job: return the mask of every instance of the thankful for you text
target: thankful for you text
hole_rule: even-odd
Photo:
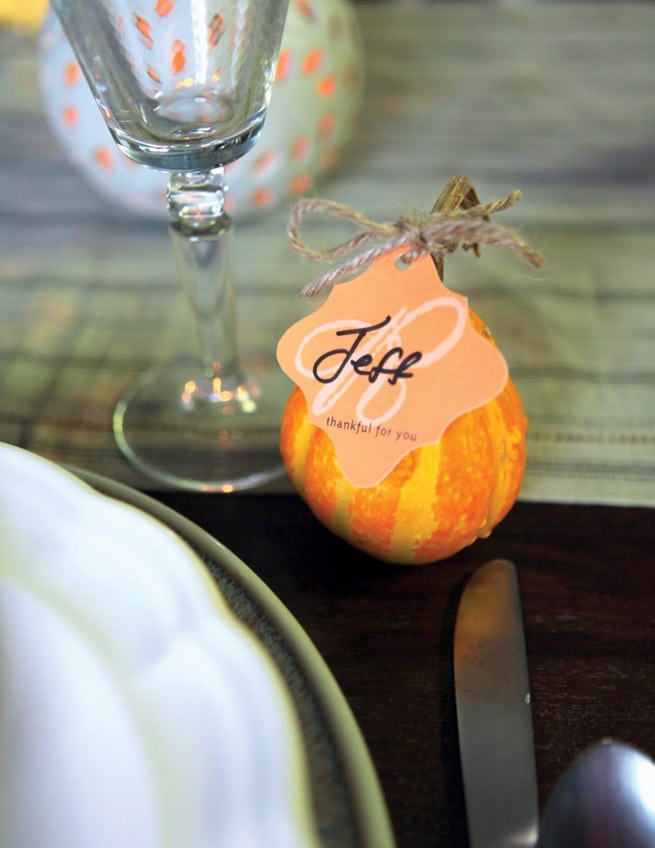
[[[367,423],[354,419],[344,419],[338,418],[332,415],[327,415],[325,421],[326,427],[335,429],[351,431],[354,435],[365,435],[385,439],[391,439],[395,441],[406,441],[417,442],[417,433],[386,426],[379,424]]]

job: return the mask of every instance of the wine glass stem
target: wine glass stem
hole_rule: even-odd
[[[238,373],[236,312],[232,257],[232,222],[224,207],[226,187],[222,167],[209,171],[174,173],[170,176],[167,193],[170,219],[170,233],[181,282],[192,310],[199,339],[200,351],[207,378],[224,378]]]

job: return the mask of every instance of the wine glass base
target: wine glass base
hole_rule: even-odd
[[[205,375],[201,363],[186,359],[147,372],[129,387],[116,406],[113,418],[113,430],[118,447],[132,465],[152,479],[178,489],[212,492],[232,492],[257,487],[283,475],[284,469],[278,448],[281,413],[290,389],[273,367],[270,374],[260,375],[261,382],[242,375],[222,380]]]

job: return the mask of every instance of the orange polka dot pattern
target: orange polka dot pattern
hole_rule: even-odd
[[[292,0],[278,61],[270,108],[264,130],[253,150],[226,169],[229,186],[227,209],[235,218],[251,216],[312,190],[320,177],[337,167],[356,126],[363,92],[362,50],[354,12],[348,0]],[[71,50],[54,15],[49,12],[43,29],[40,47],[40,80],[46,114],[52,129],[68,158],[104,196],[134,211],[163,219],[167,215],[164,203],[167,175],[134,164],[119,152],[103,122]],[[184,85],[188,46],[182,38],[170,38],[165,51],[159,51],[159,25],[174,9],[174,0],[151,0],[129,21],[121,21],[121,26],[130,31],[130,37],[140,39],[152,53],[152,60],[141,70],[153,84],[172,76],[176,85]],[[206,27],[211,46],[216,47],[227,34],[223,17],[217,12]],[[222,72],[219,66],[212,70],[216,77]]]

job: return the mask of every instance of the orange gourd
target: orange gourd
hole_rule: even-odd
[[[419,564],[448,558],[480,538],[487,537],[508,512],[517,498],[525,468],[527,422],[518,392],[510,378],[501,394],[488,403],[461,416],[449,425],[437,443],[417,448],[403,458],[381,482],[369,488],[357,488],[343,475],[328,435],[309,421],[306,399],[299,387],[294,389],[284,410],[281,427],[280,449],[290,480],[317,518],[328,528],[354,546],[379,559],[400,564]],[[493,342],[490,332],[478,316],[469,310],[470,319],[475,329]]]
[[[460,416],[449,424],[438,442],[417,448],[405,456],[382,481],[366,489],[355,486],[343,475],[329,435],[309,421],[307,402],[297,386],[289,398],[282,417],[280,449],[290,479],[317,518],[334,533],[356,547],[381,560],[402,564],[419,564],[446,559],[478,539],[488,537],[516,502],[525,470],[527,419],[516,387],[509,377],[504,389],[493,400]],[[482,205],[468,178],[457,175],[446,185],[433,209],[441,214],[455,213],[455,221],[466,220],[467,214],[489,223],[491,214],[506,209],[521,197],[518,190],[502,200]],[[543,257],[511,232],[496,228],[502,237],[497,241],[489,237],[485,242],[514,248],[534,267],[542,267]],[[443,280],[443,256],[460,245],[480,255],[475,233],[469,243],[456,240],[433,258]],[[473,328],[495,346],[495,340],[481,318],[469,309],[469,318]]]

